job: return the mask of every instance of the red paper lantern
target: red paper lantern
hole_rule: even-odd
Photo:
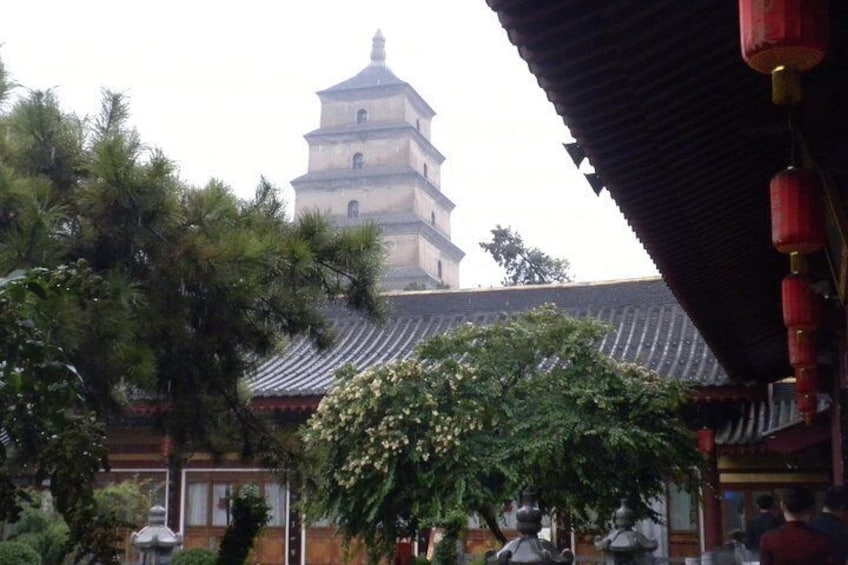
[[[828,41],[828,0],[739,0],[739,7],[741,50],[743,58],[750,67],[761,73],[770,74],[779,66],[786,66],[798,71],[805,71],[817,65],[825,57]]]
[[[797,368],[795,371],[795,378],[796,382],[795,386],[797,394],[807,394],[815,396],[819,391],[819,376],[817,368]]]
[[[160,440],[160,456],[164,459],[166,459],[172,455],[174,451],[174,442],[170,435],[164,435]]]
[[[815,338],[811,332],[799,330],[788,330],[788,348],[790,365],[795,368],[816,367],[818,362],[817,350]]]
[[[812,423],[817,411],[817,395],[809,393],[796,393],[796,401],[799,413],[803,419],[808,425]]]
[[[708,428],[703,428],[697,431],[698,450],[703,454],[707,456],[712,455],[715,449],[715,434],[713,430]]]
[[[770,184],[771,218],[772,226],[772,243],[777,250],[783,253],[810,253],[822,248],[825,240],[824,220],[821,183],[818,175],[809,169],[789,167],[772,177]]]
[[[784,324],[790,330],[796,331],[801,330],[808,331],[813,330],[821,326],[821,320],[822,316],[820,298],[810,287],[806,279],[799,275],[787,275],[782,282],[782,303]]]

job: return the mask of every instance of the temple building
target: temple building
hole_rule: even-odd
[[[387,253],[386,270],[383,287],[388,290],[459,287],[459,263],[465,254],[451,241],[450,215],[455,205],[441,190],[440,170],[444,157],[431,142],[431,121],[435,112],[410,84],[398,78],[386,65],[385,40],[379,29],[373,38],[370,64],[353,77],[319,92],[321,114],[319,127],[305,135],[309,148],[308,172],[292,181],[295,192],[295,216],[311,210],[327,214],[338,226],[354,226],[369,222],[381,226]]]

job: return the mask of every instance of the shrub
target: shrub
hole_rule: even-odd
[[[0,542],[0,565],[42,565],[41,558],[36,551],[29,546],[23,543],[12,541]]]
[[[26,489],[26,499],[21,502],[21,513],[19,519],[6,530],[7,539],[29,546],[39,554],[43,563],[52,564],[61,562],[65,552],[64,547],[68,538],[68,528],[65,522],[59,514],[52,509],[52,500],[47,492],[30,489]]]
[[[173,560],[171,561],[172,565],[214,565],[218,556],[214,551],[207,549],[192,549],[175,553]]]
[[[457,538],[449,532],[435,545],[432,563],[434,565],[458,565]]]
[[[52,564],[61,563],[65,553],[65,547],[68,537],[68,528],[64,521],[58,521],[48,525],[45,529],[39,532],[27,532],[14,537],[14,541],[27,545],[37,552],[45,564]]]
[[[241,565],[245,562],[257,536],[270,519],[270,507],[254,485],[246,485],[236,488],[234,493],[231,508],[232,521],[225,531],[222,537],[217,561],[218,565]]]

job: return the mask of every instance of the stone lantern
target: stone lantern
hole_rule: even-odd
[[[133,532],[131,536],[131,544],[140,551],[141,557],[139,565],[170,565],[175,547],[182,545],[182,535],[174,532],[165,525],[165,508],[160,505],[156,505],[151,508],[149,513],[148,524],[138,532]]]
[[[654,561],[651,553],[658,548],[658,542],[650,539],[632,529],[635,524],[635,512],[628,504],[627,499],[621,499],[621,506],[614,512],[614,529],[604,537],[596,541],[596,547],[604,552],[605,558],[604,565],[651,565]]]
[[[566,554],[560,554],[550,541],[538,538],[538,533],[541,529],[542,511],[538,508],[536,491],[524,491],[521,500],[521,506],[517,511],[516,516],[518,521],[517,528],[522,536],[509,542],[496,554],[492,551],[487,553],[486,565],[548,565],[572,563],[573,557],[570,551]]]

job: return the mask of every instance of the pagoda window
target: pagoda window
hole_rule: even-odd
[[[426,178],[428,178],[428,166],[425,162],[423,165],[423,176]]]
[[[357,200],[352,200],[348,202],[347,209],[347,214],[348,218],[359,218],[359,204]]]
[[[354,153],[352,160],[352,168],[356,170],[362,169],[364,164],[364,157],[362,153]]]
[[[358,124],[362,124],[367,122],[368,118],[368,114],[367,110],[363,109],[359,109],[357,112],[356,117],[356,123]]]
[[[435,226],[436,222],[435,213],[434,211],[431,211],[430,219],[431,223],[431,225]]]
[[[442,279],[443,275],[443,270],[442,261],[438,259],[437,264],[437,275],[440,281]]]
[[[420,119],[416,119],[416,130],[420,132]]]

